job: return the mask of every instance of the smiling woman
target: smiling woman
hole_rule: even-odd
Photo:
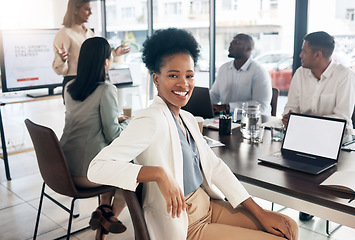
[[[158,91],[158,95],[165,101],[169,108],[174,114],[177,119],[178,117],[180,108],[186,105],[191,95],[195,85],[194,76],[194,63],[192,57],[188,54],[182,53],[171,56],[165,58],[165,64],[161,68],[159,73],[153,73],[153,81],[156,86]]]
[[[238,235],[243,239],[278,239],[283,236],[289,239],[297,239],[298,231],[296,223],[289,217],[264,210],[253,201],[242,185],[223,161],[214,154],[205,141],[201,133],[196,120],[193,115],[181,109],[188,101],[195,85],[194,78],[194,69],[199,53],[198,44],[192,35],[185,30],[173,28],[158,30],[143,43],[143,61],[152,74],[158,93],[150,107],[139,112],[119,137],[101,151],[91,162],[88,171],[88,177],[92,182],[117,186],[124,189],[135,191],[137,183],[143,183],[143,209],[150,236],[152,240],[169,239],[186,239],[190,240],[231,239]],[[227,203],[215,190],[215,186],[228,198]]]

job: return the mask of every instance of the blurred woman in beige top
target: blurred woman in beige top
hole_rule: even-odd
[[[91,7],[91,0],[69,0],[66,13],[63,20],[63,27],[58,32],[54,40],[54,45],[55,57],[52,66],[54,70],[58,75],[62,75],[64,77],[62,85],[64,90],[65,84],[76,77],[78,60],[80,48],[83,42],[87,39],[95,36],[93,31],[85,26],[92,14]],[[121,45],[113,51],[113,56],[120,56],[129,52],[131,49]]]

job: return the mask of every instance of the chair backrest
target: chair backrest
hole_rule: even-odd
[[[279,89],[275,88],[272,88],[272,93],[271,108],[271,114],[272,116],[276,116],[277,110],[277,105],[279,93]]]
[[[134,228],[135,235],[135,239],[138,240],[150,240],[149,232],[148,231],[140,201],[139,200],[137,196],[137,195],[140,196],[140,191],[143,189],[139,188],[137,193],[132,191],[126,190],[122,190],[123,192],[124,197],[129,210]]]
[[[50,188],[56,192],[64,195],[73,197],[78,194],[77,190],[72,180],[65,157],[57,137],[53,130],[47,127],[39,125],[34,123],[26,118],[25,123],[31,138],[35,151],[40,172],[42,177],[44,181]]]

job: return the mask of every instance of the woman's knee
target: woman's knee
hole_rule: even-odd
[[[298,235],[299,229],[297,222],[290,217],[286,215],[283,216],[287,219],[291,226],[291,228],[293,232],[293,237],[295,238],[292,238],[296,240],[298,239]]]
[[[257,230],[262,230],[263,228],[259,221],[257,220],[255,216],[242,206],[240,205],[235,208],[232,207],[229,202],[218,200],[220,201],[211,201],[212,211],[212,223],[219,223],[228,225],[232,226],[245,228]]]

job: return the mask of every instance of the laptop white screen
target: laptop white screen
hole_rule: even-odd
[[[120,68],[118,69],[111,69],[108,71],[108,75],[111,83],[115,85],[122,84],[128,84],[133,83],[133,82],[129,68]]]
[[[296,115],[291,114],[289,120],[283,144],[283,149],[291,150],[303,153],[305,153],[337,160],[337,158],[342,139],[345,123],[344,121],[340,121],[329,119],[317,118],[308,116]]]

